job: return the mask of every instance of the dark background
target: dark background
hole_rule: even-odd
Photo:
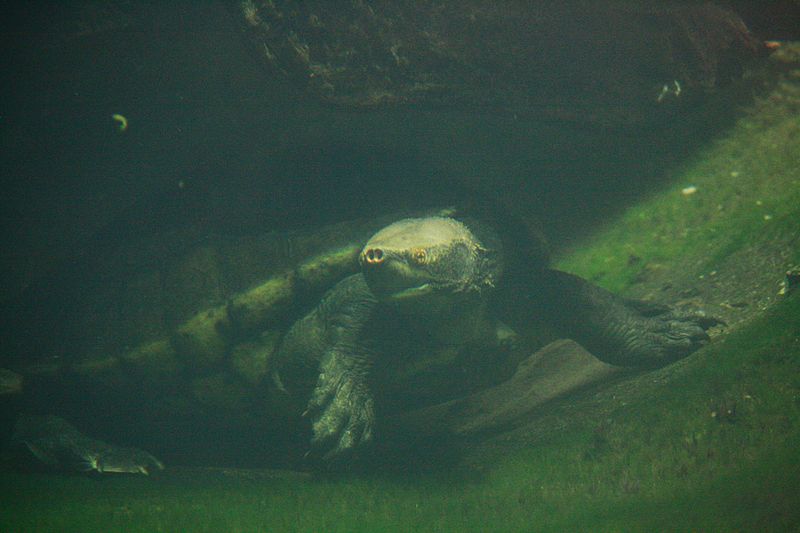
[[[128,233],[155,231],[164,224],[194,224],[238,232],[367,214],[353,198],[395,184],[437,183],[448,189],[447,175],[496,174],[513,185],[515,179],[536,179],[546,225],[557,231],[556,246],[580,233],[585,224],[600,220],[645,191],[669,165],[686,157],[718,123],[708,121],[695,131],[625,132],[564,131],[563,125],[522,120],[488,110],[464,114],[456,111],[396,110],[362,113],[327,108],[303,96],[257,62],[231,7],[220,2],[6,3],[0,31],[0,81],[0,157],[2,232],[0,302],[18,297],[27,285],[101,239],[123,240]],[[766,39],[796,39],[800,21],[798,2],[726,2],[737,10],[757,35]],[[128,131],[118,132],[111,114],[124,114],[131,122]]]

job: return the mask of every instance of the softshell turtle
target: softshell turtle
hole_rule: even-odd
[[[291,327],[279,351],[273,377],[278,388],[306,402],[304,415],[312,418],[312,451],[324,460],[339,460],[359,451],[373,440],[376,422],[382,410],[405,409],[418,405],[418,397],[397,398],[409,394],[396,386],[397,375],[409,362],[446,351],[476,351],[490,361],[509,339],[508,329],[493,316],[500,294],[505,306],[513,299],[534,318],[550,321],[600,359],[618,366],[657,367],[686,356],[708,340],[706,329],[716,322],[700,314],[685,313],[665,307],[625,300],[580,278],[525,259],[520,273],[521,242],[466,214],[454,213],[450,215],[401,219],[381,229],[370,238],[359,254],[360,272],[342,280],[326,293],[317,307]],[[461,379],[452,370],[451,382]]]
[[[99,312],[72,313],[80,330],[108,334],[76,337],[90,342],[83,351],[36,364],[13,367],[26,378],[25,409],[45,414],[57,404],[57,414],[80,422],[102,404],[109,435],[135,427],[142,444],[164,457],[177,442],[195,441],[206,425],[225,428],[216,447],[235,450],[237,443],[260,448],[266,457],[294,457],[305,427],[296,423],[301,412],[311,421],[313,456],[337,462],[365,449],[393,414],[407,413],[473,394],[507,381],[535,346],[518,338],[506,322],[519,329],[530,323],[550,322],[602,360],[619,366],[656,367],[689,354],[708,339],[704,330],[715,322],[699,314],[685,314],[666,307],[624,300],[569,274],[550,270],[531,229],[502,210],[471,206],[467,208],[411,212],[314,230],[308,237],[278,233],[233,241],[202,241],[199,247],[173,259],[136,267],[135,275],[114,286],[103,279],[100,287],[122,287],[120,313],[99,313],[108,308],[112,293],[82,290],[70,303],[86,310],[96,300]],[[107,445],[99,458],[75,450],[76,432],[44,423],[48,437],[67,434],[66,454],[101,472],[110,464],[123,464]],[[128,339],[127,345],[112,349],[108,339]],[[207,286],[223,294],[209,302]],[[268,272],[256,270],[269,260],[274,265]],[[265,394],[266,383],[275,383],[274,394]],[[248,275],[233,285],[233,274]],[[179,303],[181,314],[166,312]],[[153,301],[167,306],[161,313]]]

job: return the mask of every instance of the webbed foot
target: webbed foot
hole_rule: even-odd
[[[701,312],[687,312],[661,304],[621,298],[577,276],[554,270],[547,270],[542,273],[539,300],[540,309],[557,325],[564,329],[565,336],[575,339],[599,359],[613,365],[636,367],[659,367],[685,357],[698,349],[709,341],[707,329],[724,322]]]
[[[81,454],[83,471],[95,471],[101,474],[106,473],[118,473],[150,475],[150,473],[164,470],[164,464],[147,452],[136,448],[122,447],[107,444],[101,441],[93,441],[91,449],[88,449]]]
[[[145,474],[164,469],[164,465],[152,455],[140,449],[116,446],[84,435],[68,422],[56,416],[21,416],[17,423],[12,440],[26,445],[36,458],[50,466],[75,471],[106,473],[111,472]]]
[[[326,463],[346,461],[372,441],[372,430],[375,418],[373,400],[365,385],[347,376],[330,377],[323,372],[319,377],[317,386],[313,392],[304,415],[311,418],[313,434],[309,456],[322,459]]]
[[[708,328],[724,323],[720,320],[706,315],[702,312],[687,312],[663,306],[660,312],[643,312],[633,306],[629,308],[632,312],[627,319],[609,327],[619,330],[618,334],[623,338],[623,351],[620,355],[620,361],[614,363],[635,366],[662,366],[687,356],[709,342]]]

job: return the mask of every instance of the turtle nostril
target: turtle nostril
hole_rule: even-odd
[[[365,262],[368,264],[379,264],[383,262],[384,256],[383,251],[379,248],[370,248],[364,252]]]

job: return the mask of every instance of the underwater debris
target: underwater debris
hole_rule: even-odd
[[[717,401],[711,408],[710,417],[718,422],[723,423],[733,424],[737,422],[737,405],[735,401],[727,399]]]
[[[673,80],[672,85],[666,84],[663,85],[657,97],[656,102],[661,103],[666,97],[673,97],[677,98],[681,95],[682,91],[681,85],[677,80]]]
[[[800,285],[800,266],[795,266],[786,271],[785,277],[781,284],[781,288],[778,293],[778,295],[785,295],[796,290]]]
[[[113,114],[112,117],[113,120],[119,123],[118,127],[120,132],[126,131],[128,127],[128,121],[126,117],[120,114]]]

